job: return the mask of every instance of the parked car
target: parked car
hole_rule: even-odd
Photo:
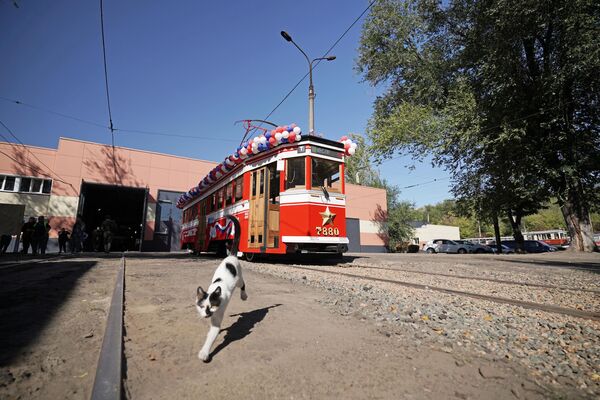
[[[423,250],[427,253],[433,254],[434,253],[453,253],[466,254],[468,251],[467,246],[448,239],[434,239],[436,240],[429,241],[424,245]]]
[[[489,246],[481,244],[471,242],[463,240],[455,240],[456,243],[466,246],[468,252],[471,253],[481,254],[482,253],[494,253],[494,250]]]
[[[502,252],[502,254],[513,254],[515,253],[514,249],[513,249],[509,247],[504,244],[501,244]],[[497,250],[496,246],[494,246],[492,247],[495,254],[497,254]]]
[[[544,242],[536,240],[524,240],[524,250],[528,253],[538,253],[551,252],[556,251],[556,248],[547,244]],[[514,251],[516,250],[517,244],[515,240],[511,240],[507,241],[503,241],[502,244],[510,248]]]

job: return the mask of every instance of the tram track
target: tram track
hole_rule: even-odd
[[[301,270],[340,276],[359,280],[363,280],[375,282],[387,283],[407,287],[423,290],[428,290],[458,296],[471,298],[488,301],[496,303],[511,305],[533,310],[548,312],[573,317],[600,321],[600,313],[553,305],[514,299],[503,297],[487,295],[471,292],[446,288],[424,284],[405,281],[353,274],[337,271],[318,269],[293,265],[286,265],[289,267]]]
[[[358,268],[408,273],[420,275],[435,276],[445,277],[466,280],[472,280],[520,286],[532,287],[537,288],[552,289],[600,294],[600,290],[592,289],[578,288],[545,284],[518,281],[514,281],[490,278],[461,275],[447,274],[434,272],[410,270],[406,269],[383,267],[378,267],[363,265],[349,264],[351,265],[340,264],[340,268]]]

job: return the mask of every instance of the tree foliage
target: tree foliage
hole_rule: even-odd
[[[471,214],[492,221],[505,217],[511,224],[515,238],[519,239],[522,218],[536,212],[552,196],[556,198],[577,250],[591,250],[595,247],[591,241],[590,207],[598,200],[596,190],[600,175],[600,50],[600,3],[592,0],[554,0],[543,2],[532,0],[457,0],[446,3],[430,0],[380,0],[373,6],[363,28],[356,69],[373,85],[385,85],[386,91],[376,100],[367,133],[373,144],[371,154],[380,161],[397,153],[411,154],[416,160],[432,154],[435,164],[445,167],[451,174],[454,194]]]

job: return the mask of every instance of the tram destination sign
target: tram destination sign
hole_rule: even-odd
[[[328,149],[312,145],[311,148],[311,152],[317,154],[319,154],[335,158],[341,159],[342,155],[339,151],[335,151]]]

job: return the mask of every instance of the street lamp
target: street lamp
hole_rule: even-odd
[[[281,36],[287,41],[293,43],[296,48],[303,54],[307,61],[309,66],[309,135],[314,134],[314,101],[315,95],[312,76],[313,63],[316,61],[321,60],[331,61],[337,58],[334,56],[328,56],[324,57],[316,58],[311,61],[304,51],[294,42],[289,34],[285,31],[281,31]]]

